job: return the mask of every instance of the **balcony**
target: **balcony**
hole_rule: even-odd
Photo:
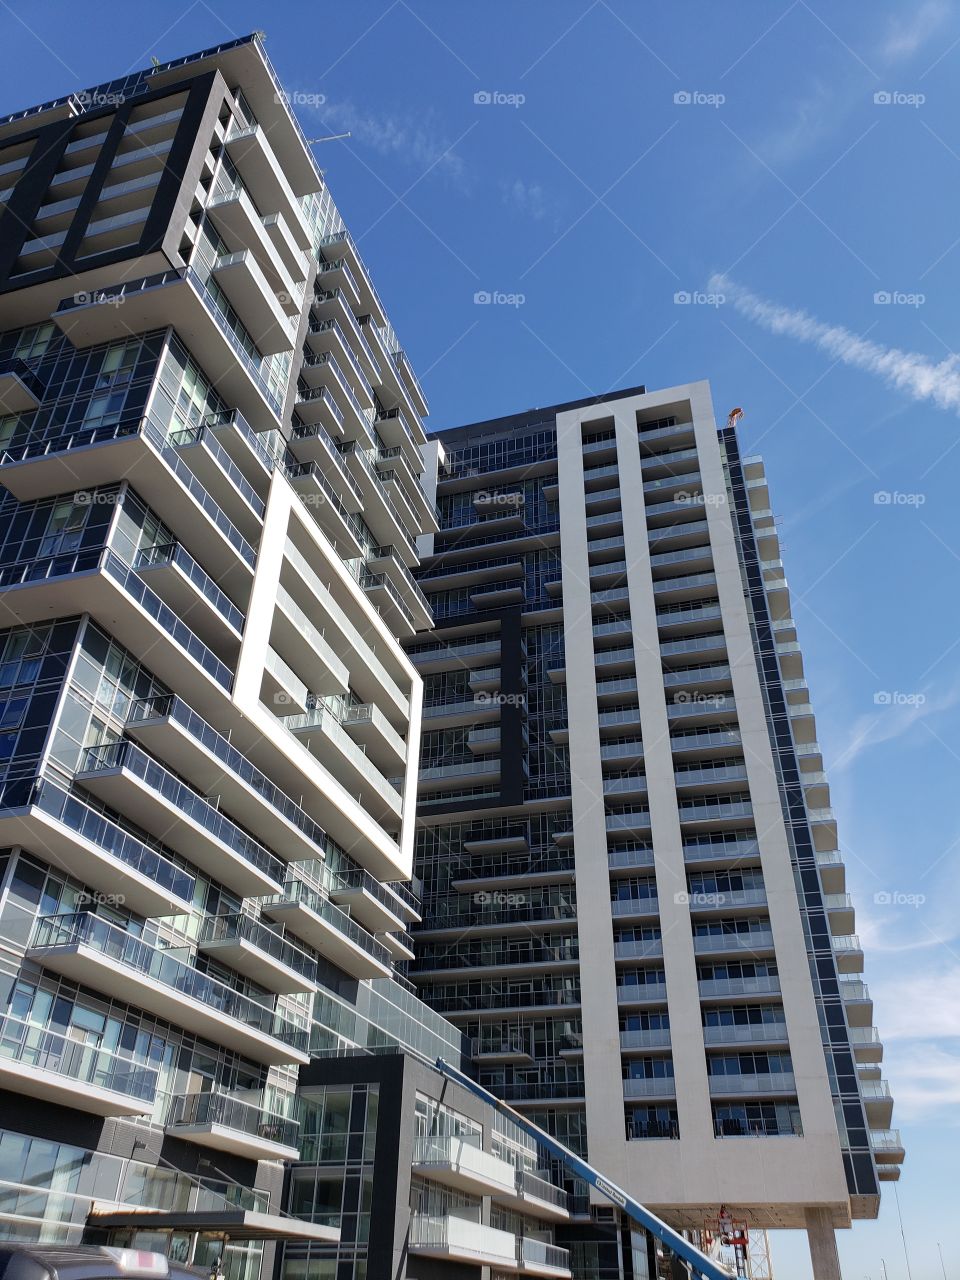
[[[877,1028],[872,1026],[850,1026],[849,1031],[850,1044],[858,1064],[872,1064],[881,1062],[883,1058],[883,1046]]]
[[[860,1087],[866,1111],[867,1119],[870,1126],[885,1130],[892,1122],[893,1100],[888,1082],[884,1080],[861,1080]]]
[[[471,1057],[478,1065],[527,1064],[534,1062],[532,1037],[525,1032],[521,1033],[478,1038],[471,1041]]]
[[[131,334],[173,326],[223,398],[253,423],[265,419],[276,424],[282,406],[262,370],[263,361],[246,348],[216,295],[208,289],[194,269],[185,266],[62,300],[52,318],[58,326],[80,349],[122,339]]]
[[[122,893],[130,909],[148,918],[188,911],[193,897],[195,876],[53,783],[43,779],[8,781],[0,790],[0,840],[6,845],[23,844],[26,848],[41,847],[55,857],[56,865],[83,883],[103,893]]]
[[[269,356],[292,350],[295,338],[293,323],[286,315],[252,251],[247,248],[222,255],[216,261],[212,275],[249,332],[256,336],[256,344],[262,355]]]
[[[780,995],[779,977],[770,974],[750,977],[735,977],[716,979],[699,979],[698,984],[700,998],[708,1000],[722,998],[739,999],[753,996]]]
[[[429,1135],[415,1138],[412,1160],[412,1170],[415,1174],[466,1193],[481,1196],[497,1192],[513,1195],[516,1184],[516,1170],[514,1166],[461,1137]]]
[[[740,1096],[796,1095],[796,1082],[792,1072],[771,1072],[767,1073],[735,1075],[709,1075],[709,1090],[712,1098]]]
[[[691,913],[749,909],[765,907],[767,902],[765,888],[759,887],[714,889],[694,882],[689,884],[688,903]]]
[[[862,1028],[871,1026],[873,1019],[873,1003],[867,986],[864,982],[854,979],[841,979],[839,986],[849,1026]]]
[[[729,931],[695,935],[693,941],[695,955],[758,955],[765,952],[772,952],[774,948],[772,932],[767,928],[741,932]]]
[[[359,980],[392,976],[391,955],[383,945],[320,892],[301,881],[291,880],[284,887],[284,893],[262,901],[261,910],[264,915],[285,925],[288,931],[303,940],[345,973]]]
[[[265,503],[219,437],[216,423],[210,422],[171,431],[167,442],[187,464],[207,492],[214,495],[220,508],[245,538],[258,543],[262,535]]]
[[[253,897],[275,891],[283,882],[286,868],[282,862],[206,800],[129,740],[86,750],[76,777],[79,783],[120,813],[168,843],[186,859],[242,897]]]
[[[147,419],[133,419],[103,428],[89,428],[51,438],[32,438],[28,433],[14,437],[0,459],[0,476],[5,487],[22,501],[113,484],[127,477],[141,498],[155,510],[183,545],[201,549],[206,567],[220,585],[241,601],[249,588],[255,562],[254,550],[157,426]],[[227,477],[221,476],[220,491],[225,491]]]
[[[623,1095],[626,1100],[647,1099],[672,1099],[676,1097],[676,1088],[674,1078],[670,1076],[658,1076],[656,1077],[631,1077],[623,1080]]]
[[[103,918],[83,913],[39,918],[27,954],[34,962],[75,982],[149,1013],[264,1064],[285,1065],[308,1062],[307,1032],[286,1021],[266,1005],[196,970],[171,952],[154,947]]]
[[[133,566],[141,578],[176,615],[182,618],[189,617],[191,629],[203,643],[235,660],[239,651],[244,623],[244,615],[216,585],[179,543],[173,542],[142,549]]]
[[[416,1213],[411,1216],[408,1238],[409,1253],[482,1267],[489,1266],[496,1270],[518,1271],[518,1239],[511,1233],[483,1225],[470,1219],[447,1215],[428,1215]]]
[[[870,1130],[870,1142],[874,1157],[878,1164],[901,1164],[905,1157],[905,1151],[901,1139],[899,1130],[895,1129]]]
[[[330,541],[342,559],[359,558],[363,553],[362,530],[355,515],[348,510],[318,464],[313,461],[286,465],[285,474],[321,530]]]
[[[275,222],[269,227],[259,214],[244,187],[239,185],[211,199],[207,206],[207,211],[217,230],[229,246],[239,249],[246,247],[255,254],[259,266],[274,293],[282,293],[292,300],[295,292],[294,272],[298,281],[304,280],[304,269],[285,245],[286,252],[281,251],[282,239],[278,237],[279,227]]]
[[[361,748],[379,770],[390,777],[405,768],[407,746],[405,740],[393,727],[378,707],[370,703],[353,705],[344,710],[340,717],[341,726],[355,744]]]
[[[420,791],[438,792],[445,790],[457,789],[465,785],[482,784],[499,784],[501,777],[501,766],[499,757],[488,757],[448,765],[428,766],[419,770]]]
[[[349,690],[349,671],[347,666],[286,589],[278,584],[276,594],[277,608],[274,613],[271,640],[272,647],[290,661],[312,691],[319,695],[344,694]]]
[[[310,992],[317,990],[317,962],[278,932],[270,929],[251,916],[241,913],[205,916],[201,923],[197,946],[199,951],[250,978],[264,989],[279,994]]]
[[[572,1275],[569,1250],[532,1236],[525,1236],[518,1240],[520,1272],[523,1275],[546,1277],[558,1277],[568,1280]]]
[[[724,1025],[708,1024],[703,1027],[704,1043],[706,1047],[718,1047],[730,1045],[779,1045],[788,1043],[787,1027],[785,1021],[765,1021],[758,1023],[728,1024]]]
[[[26,362],[18,358],[12,358],[0,362],[0,415],[27,413],[38,408],[46,392],[46,387],[41,378],[35,374]]]
[[[642,983],[625,983],[616,985],[618,1005],[641,1005],[665,1003],[667,998],[667,988],[665,982],[646,982]]]
[[[312,236],[303,216],[299,199],[294,193],[267,137],[267,130],[258,124],[242,128],[232,128],[226,139],[226,149],[258,207],[281,214],[299,248],[305,250],[311,248]]]
[[[669,1027],[651,1027],[628,1030],[621,1030],[619,1038],[621,1051],[629,1053],[637,1051],[667,1049],[671,1048],[671,1039]]]
[[[297,1121],[265,1111],[261,1106],[240,1098],[217,1092],[203,1092],[174,1096],[165,1121],[165,1131],[168,1136],[179,1138],[196,1145],[227,1152],[252,1160],[296,1160],[300,1159],[299,1134],[300,1126]]]
[[[299,740],[324,768],[351,790],[356,800],[380,822],[390,821],[399,817],[402,811],[402,797],[400,793],[345,731],[336,715],[326,707],[314,706],[299,714],[284,717],[278,722]]]
[[[54,1031],[7,1016],[0,1018],[0,1087],[14,1094],[27,1096],[96,1115],[117,1117],[149,1114],[153,1107],[158,1080],[157,1069],[137,1063],[107,1050],[84,1044]]]
[[[214,795],[261,841],[289,861],[310,860],[322,857],[327,838],[325,832],[305,811],[250,762],[248,758],[179,698],[168,695],[136,702],[131,706],[125,728],[129,735],[144,744],[155,756],[168,762],[174,770],[208,796]]]

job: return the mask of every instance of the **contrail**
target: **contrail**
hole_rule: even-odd
[[[709,283],[710,292],[722,293],[740,313],[772,333],[785,335],[819,348],[832,357],[848,365],[879,376],[889,385],[901,391],[915,401],[930,401],[940,408],[960,412],[960,357],[952,355],[937,364],[922,354],[884,346],[860,337],[842,326],[825,324],[803,310],[790,308],[766,301],[725,276],[714,274]]]

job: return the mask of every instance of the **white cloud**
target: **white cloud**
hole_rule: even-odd
[[[354,140],[384,156],[393,156],[405,163],[423,170],[431,169],[447,177],[455,186],[463,188],[469,185],[470,177],[466,164],[456,152],[454,140],[446,136],[432,113],[379,115],[362,111],[350,102],[327,102],[318,112],[325,127],[338,131],[350,131]]]
[[[875,714],[858,717],[851,730],[846,744],[835,759],[829,762],[829,769],[835,773],[848,768],[868,749],[902,738],[923,720],[951,709],[960,703],[960,684],[938,696],[921,690],[915,702],[880,706]]]
[[[895,1108],[895,1119],[921,1119],[933,1113],[943,1122],[954,1125],[960,1124],[960,1056],[933,1044],[919,1045],[907,1052],[897,1054],[893,1062],[894,1072],[893,1092]]]
[[[890,21],[879,54],[880,58],[890,63],[908,59],[927,43],[939,29],[950,13],[950,5],[943,0],[926,0],[908,17],[895,16]]]
[[[506,182],[501,184],[503,203],[512,207],[535,221],[541,221],[552,216],[554,211],[542,187],[538,184],[526,183],[518,177],[512,183]]]
[[[835,360],[876,376],[914,401],[928,401],[940,408],[960,413],[960,357],[952,355],[937,363],[923,354],[886,346],[860,337],[842,326],[824,323],[803,310],[786,307],[767,301],[724,276],[714,274],[709,283],[710,291],[723,293],[739,313],[773,334],[788,337],[816,347]]]
[[[923,1041],[960,1040],[960,962],[947,967],[928,965],[909,974],[883,981],[871,980],[871,987],[882,1009],[878,1024],[881,1029],[881,1037],[885,1042],[902,1040]]]

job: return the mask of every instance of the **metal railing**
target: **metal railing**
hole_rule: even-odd
[[[5,1015],[0,1020],[0,1061],[15,1062],[31,1071],[51,1072],[68,1079],[76,1085],[106,1090],[152,1105],[157,1090],[158,1070],[123,1057],[107,1049],[81,1043],[55,1031]]]

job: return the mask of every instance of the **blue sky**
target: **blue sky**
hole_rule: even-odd
[[[642,382],[652,387],[709,377],[718,414],[744,406],[743,448],[764,453],[852,890],[907,1157],[900,1193],[914,1280],[941,1276],[935,1241],[943,1240],[948,1276],[960,1275],[951,1238],[960,1094],[960,951],[956,885],[960,859],[960,819],[955,802],[960,746],[960,538],[957,525],[960,287],[960,5],[949,0],[843,5],[780,0],[642,5],[621,0],[486,0],[481,6],[438,0],[355,0],[351,3],[68,4],[46,0],[43,5],[0,10],[6,67],[0,109],[6,112],[263,26],[271,55],[310,136],[352,130],[351,139],[317,147],[331,186],[431,399],[437,428]],[[879,1219],[840,1239],[847,1276],[907,1276],[892,1186]],[[774,1244],[778,1280],[806,1280],[810,1271],[803,1239],[786,1235]]]

